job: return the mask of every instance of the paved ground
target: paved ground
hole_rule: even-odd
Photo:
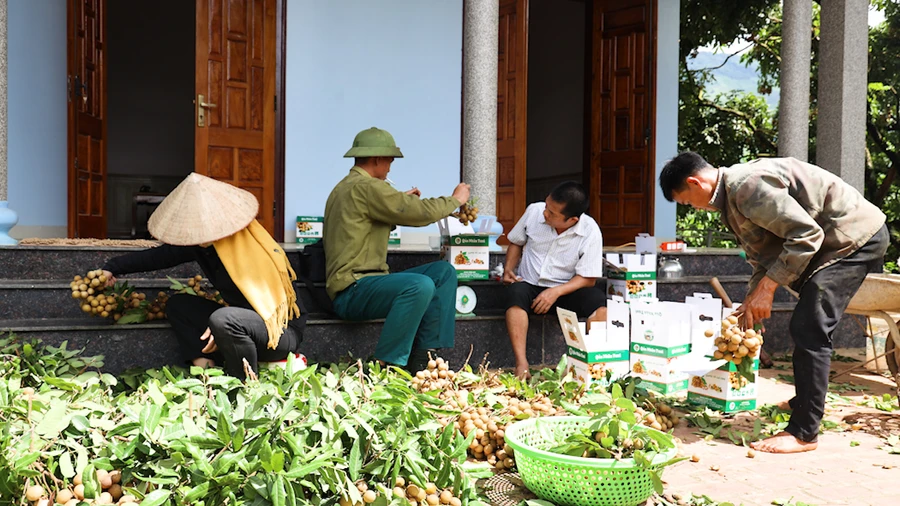
[[[825,419],[844,424],[845,432],[827,431],[819,437],[819,448],[811,453],[792,455],[776,455],[757,452],[754,458],[748,458],[746,448],[721,439],[708,441],[697,435],[697,428],[679,424],[674,433],[683,442],[680,446],[685,456],[700,456],[699,462],[684,461],[666,470],[664,476],[668,492],[704,494],[715,500],[747,505],[773,504],[773,500],[789,500],[822,506],[831,505],[884,505],[900,503],[900,456],[879,448],[884,442],[881,436],[900,433],[900,409],[889,413],[857,405],[866,401],[864,397],[886,393],[896,394],[895,384],[887,378],[864,372],[844,376],[835,381],[869,389],[864,391],[842,393],[853,402],[843,404],[838,400],[829,404]],[[777,379],[777,375],[792,375],[788,363],[781,363],[787,370],[770,369],[761,371],[760,386],[760,405],[776,403],[793,396],[793,385]],[[735,418],[735,426],[752,427],[753,419],[745,414]],[[839,372],[857,364],[844,362],[834,362],[833,369]],[[840,350],[840,354],[860,357],[862,350]]]

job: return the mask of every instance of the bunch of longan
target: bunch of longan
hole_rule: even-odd
[[[736,315],[731,315],[722,321],[722,335],[715,340],[716,350],[713,355],[716,360],[723,359],[738,365],[746,358],[750,360],[757,356],[759,350],[763,344],[763,336],[752,329],[742,330],[738,324],[738,319]]]
[[[76,300],[80,307],[85,313],[106,318],[111,318],[117,321],[127,312],[139,311],[143,307],[147,315],[147,319],[164,318],[165,298],[147,303],[145,294],[137,292],[123,285],[111,287],[106,286],[108,280],[103,271],[98,269],[87,273],[84,277],[76,275],[70,285],[72,292],[72,298]],[[162,297],[166,295],[160,292]]]
[[[451,216],[458,218],[461,224],[465,226],[470,223],[474,223],[478,216],[478,208],[475,206],[474,199],[469,199],[471,200],[460,207],[458,212],[451,213]]]

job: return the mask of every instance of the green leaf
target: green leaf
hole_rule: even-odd
[[[284,479],[282,476],[276,476],[274,481],[270,489],[270,496],[273,506],[285,506],[286,495]]]
[[[50,437],[54,437],[59,435],[61,431],[67,427],[69,423],[69,419],[66,415],[67,409],[67,403],[63,402],[56,402],[45,415],[35,430],[39,435]]]
[[[235,451],[240,451],[241,447],[242,448],[245,436],[245,430],[243,425],[239,425],[234,432],[232,440],[233,448],[234,446]]]
[[[89,463],[82,471],[82,483],[84,486],[84,497],[88,499],[93,499],[99,496],[101,488],[99,481],[97,479],[93,463]]]
[[[134,323],[144,323],[147,319],[147,315],[141,308],[136,310],[127,312],[115,322],[117,323],[115,324],[122,325]]]
[[[217,420],[217,434],[220,440],[224,443],[230,442],[233,438],[231,429],[224,415],[220,415]]]
[[[360,453],[360,438],[355,439],[351,448],[348,464],[348,472],[351,480],[355,481],[359,479],[359,473],[362,463],[362,459]]]
[[[649,473],[652,481],[655,492],[660,495],[664,494],[664,489],[662,481],[658,471],[652,470]]]
[[[21,471],[27,468],[32,464],[37,461],[40,457],[41,453],[36,451],[24,455],[18,458],[15,462],[13,467],[17,471]]]
[[[285,454],[281,451],[277,451],[272,454],[272,457],[270,463],[273,472],[278,473],[282,473],[284,469]]]
[[[210,489],[211,483],[208,481],[206,481],[194,487],[186,494],[184,498],[184,502],[188,503],[192,503],[197,500],[208,495]]]
[[[168,501],[172,492],[164,489],[157,489],[146,496],[140,502],[141,506],[160,506]]]
[[[159,425],[162,413],[161,408],[157,405],[151,404],[145,406],[140,415],[141,421],[141,431],[148,437],[152,437],[152,435]]]
[[[618,383],[614,383],[612,386],[612,398],[615,400],[623,397],[623,393],[621,385]]]
[[[851,447],[856,447],[860,445],[860,442],[858,441],[851,441],[850,444]]]
[[[66,451],[61,454],[59,462],[60,470],[64,478],[73,478],[76,474],[72,459],[70,452]]]

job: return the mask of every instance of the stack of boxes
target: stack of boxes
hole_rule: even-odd
[[[646,234],[640,234],[635,238],[636,250],[635,254],[627,253],[607,253],[605,256],[607,264],[613,266],[607,270],[607,298],[620,297],[626,301],[648,299],[655,299],[657,295],[656,277],[657,271],[657,259],[655,238]]]

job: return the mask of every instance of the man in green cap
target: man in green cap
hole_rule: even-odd
[[[374,356],[381,361],[416,371],[426,368],[429,351],[453,347],[455,330],[455,300],[457,285],[456,270],[448,262],[440,261],[419,266],[400,273],[390,273],[387,261],[389,234],[395,226],[426,226],[446,217],[469,199],[470,187],[464,183],[457,185],[451,196],[421,199],[417,188],[404,192],[394,189],[386,180],[394,159],[404,157],[389,132],[374,127],[358,133],[345,158],[354,157],[355,162],[348,175],[335,186],[326,203],[323,232],[326,261],[326,291],[333,301],[335,311],[342,319],[356,321],[386,318]]]

